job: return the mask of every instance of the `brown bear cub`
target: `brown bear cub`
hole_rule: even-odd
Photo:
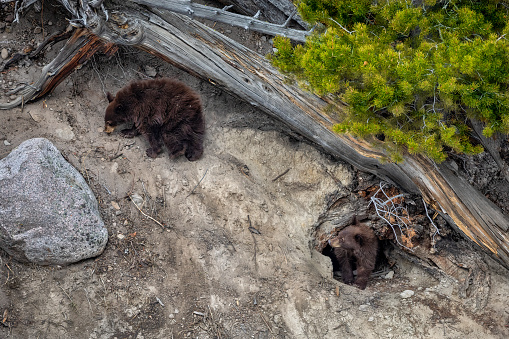
[[[354,224],[345,228],[339,232],[337,236],[329,240],[329,244],[333,249],[335,258],[340,266],[343,283],[350,284],[354,283],[359,289],[365,289],[371,273],[375,267],[378,245],[378,240],[372,229],[365,225],[360,224],[355,217]],[[353,264],[356,264],[357,271],[357,275],[354,282],[353,268]]]
[[[105,133],[111,133],[117,125],[124,123],[134,123],[132,128],[122,130],[122,134],[126,137],[131,138],[140,134],[146,137],[151,147],[145,151],[149,157],[156,158],[161,151],[164,142],[172,159],[184,154],[189,161],[199,160],[203,152],[203,142],[205,126],[201,102],[199,95],[184,83],[168,78],[159,79],[135,81],[124,87],[113,97],[108,91],[107,96],[109,103],[105,115]]]

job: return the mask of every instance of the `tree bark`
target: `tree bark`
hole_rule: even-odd
[[[291,0],[219,0],[219,2],[225,5],[234,5],[232,9],[246,15],[253,16],[260,10],[263,19],[276,24],[283,24],[292,13],[294,13],[296,8]],[[302,27],[305,28],[309,25],[299,17],[297,14],[293,19]]]
[[[348,162],[362,170],[370,172],[410,192],[422,194],[423,198],[470,239],[509,268],[509,245],[507,232],[509,220],[500,209],[445,164],[438,165],[423,156],[406,155],[405,161],[399,164],[379,162],[387,157],[377,145],[345,135],[338,135],[331,130],[337,119],[324,113],[326,106],[330,103],[293,85],[287,84],[284,78],[265,58],[198,22],[187,17],[156,8],[148,9],[121,6],[121,10],[109,10],[109,21],[102,15],[95,15],[86,19],[88,30],[81,35],[85,39],[101,39],[101,49],[112,50],[112,44],[118,44],[134,46],[162,58],[168,62],[216,85],[259,108],[268,114],[286,123],[289,127],[321,147],[324,151]],[[75,66],[83,61],[83,57],[62,57],[71,51],[65,47],[58,57],[60,63],[79,60],[69,64]],[[66,67],[62,67],[51,76],[62,80]],[[39,80],[36,84],[43,88],[47,82]],[[25,95],[18,103],[34,98]],[[12,107],[0,104],[0,108]],[[37,93],[46,93],[42,88]],[[42,79],[48,75],[43,72]]]
[[[190,3],[184,6],[179,1],[169,0],[165,1],[153,0],[132,0],[133,2],[153,8],[165,9],[175,13],[183,14],[192,18],[196,17],[209,20],[242,27],[247,30],[250,30],[266,34],[275,35],[279,35],[287,37],[295,41],[303,43],[310,34],[310,32],[303,30],[289,29],[285,23],[281,24],[275,24],[268,22],[259,20],[254,17],[245,16],[229,12],[225,10],[203,5]]]

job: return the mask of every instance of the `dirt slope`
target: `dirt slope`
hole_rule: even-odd
[[[109,60],[99,57],[75,72],[44,100],[0,113],[0,159],[24,140],[35,137],[45,137],[52,141],[89,182],[99,201],[102,215],[109,230],[110,240],[104,253],[99,257],[66,267],[39,267],[14,262],[4,253],[0,253],[0,332],[2,338],[339,338],[503,338],[509,336],[507,307],[509,278],[495,263],[490,262],[491,276],[487,308],[477,309],[472,295],[461,293],[464,283],[445,276],[436,277],[400,256],[391,256],[393,279],[373,278],[364,292],[332,279],[330,260],[315,250],[317,243],[314,237],[331,195],[341,196],[339,211],[368,213],[367,204],[358,194],[359,189],[378,184],[375,178],[321,153],[279,124],[245,103],[144,53],[122,48],[120,53]],[[145,78],[156,70],[158,76],[170,76],[182,80],[200,93],[203,100],[207,129],[204,158],[190,163],[183,157],[173,161],[163,154],[153,161],[145,155],[146,141],[140,138],[124,139],[117,133],[109,136],[102,132],[107,91],[115,92],[132,79]],[[45,32],[62,26],[49,9],[42,14],[30,12],[18,25],[9,25],[0,32],[1,49],[5,48],[11,53],[42,40],[42,33],[33,33],[43,17]],[[1,101],[9,100],[4,90],[12,89],[20,82],[33,80],[59,49],[59,44],[31,62],[26,61],[0,74]],[[243,40],[262,52],[267,38],[254,36]],[[143,199],[142,213],[128,197]],[[409,289],[415,293],[406,299],[400,295]],[[261,234],[249,231],[250,226]]]

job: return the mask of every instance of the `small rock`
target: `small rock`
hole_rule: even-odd
[[[75,136],[70,126],[67,126],[61,129],[60,128],[55,130],[55,135],[59,138],[63,140],[68,141],[72,140],[76,137]]]
[[[10,23],[12,23],[14,20],[14,15],[12,14],[8,14],[5,18],[5,22]]]
[[[282,319],[281,320],[281,315],[277,314],[275,315],[274,316],[274,323],[279,324],[280,324]]]
[[[38,34],[42,32],[42,28],[40,27],[36,27],[34,30],[34,34]]]
[[[372,316],[368,318],[368,322],[373,322],[374,320],[374,316],[373,318]]]
[[[169,318],[172,319],[176,318],[175,317],[175,315],[173,314],[169,314]]]
[[[147,76],[151,77],[155,77],[157,74],[157,70],[153,67],[146,65],[145,68],[145,72]]]
[[[392,271],[389,271],[384,277],[384,279],[393,279],[394,275],[394,271],[390,270]]]
[[[39,122],[43,120],[42,118],[43,117],[39,115],[30,111],[28,113],[32,119],[36,122]]]
[[[120,210],[120,207],[116,201],[111,201],[111,205],[117,210]]]
[[[9,146],[12,144],[6,140],[3,141],[5,142],[3,142],[5,146]]]
[[[47,25],[50,26],[54,25],[53,24],[52,21],[48,21]]]
[[[404,291],[400,294],[401,298],[405,298],[404,299],[412,297],[414,295],[414,291],[410,290],[406,290]]]
[[[139,207],[141,207],[144,201],[144,200],[139,194],[135,193],[130,196],[130,197],[133,202]]]
[[[359,306],[359,310],[364,312],[368,311],[369,307],[369,305],[364,304]]]
[[[121,240],[125,238],[125,235],[121,234],[117,234],[117,238]]]
[[[8,50],[5,48],[3,48],[0,53],[1,58],[4,60],[8,58],[9,56]]]

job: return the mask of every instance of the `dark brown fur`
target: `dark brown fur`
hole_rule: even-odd
[[[361,289],[365,289],[371,273],[375,267],[376,258],[378,247],[378,240],[372,229],[367,226],[359,224],[357,221],[356,224],[345,228],[339,232],[337,236],[329,241],[330,246],[333,247],[334,254],[341,269],[342,281],[348,285],[353,283]],[[355,262],[357,269],[357,275],[354,282],[353,270],[352,266]]]
[[[200,158],[203,152],[203,142],[205,127],[201,102],[198,94],[182,82],[167,78],[160,79],[135,81],[121,89],[114,97],[108,91],[107,96],[110,103],[106,109],[105,118],[105,131],[110,134],[117,125],[124,123],[134,123],[133,128],[121,130],[123,135],[130,138],[140,134],[146,137],[150,145],[146,152],[149,157],[156,158],[161,151],[164,142],[172,159],[184,154],[188,160],[194,161]]]

